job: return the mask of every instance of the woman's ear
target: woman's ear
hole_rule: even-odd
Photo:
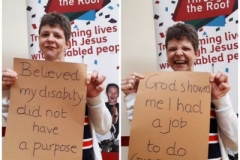
[[[69,39],[66,43],[66,47],[68,48],[65,49],[69,49],[71,46],[70,41]]]
[[[196,58],[200,56],[200,50],[198,48],[195,53],[196,57]]]

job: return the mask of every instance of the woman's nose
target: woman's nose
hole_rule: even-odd
[[[179,49],[175,51],[177,52],[175,54],[179,56],[183,55],[183,50]]]
[[[47,42],[53,42],[54,39],[53,35],[50,34],[47,39]]]

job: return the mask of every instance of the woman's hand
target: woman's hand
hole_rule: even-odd
[[[145,76],[138,73],[134,73],[136,72],[133,73],[127,77],[123,79],[122,80],[121,85],[121,89],[124,93],[126,95],[133,93],[136,93],[138,89],[138,85],[141,78],[142,80],[144,77]]]
[[[106,78],[106,77],[102,75],[100,76],[98,75],[98,71],[94,70],[92,73],[88,73],[87,76],[86,80],[87,86],[87,97],[90,98],[97,97],[104,89],[103,81],[104,82]]]
[[[219,71],[219,72],[213,74],[212,73],[210,78],[211,86],[211,94],[212,100],[215,100],[220,98],[226,95],[229,90],[230,90],[230,86],[228,82],[228,76],[225,74]]]
[[[11,85],[15,83],[17,79],[18,79],[17,74],[16,72],[10,69],[3,69],[2,72],[2,90],[5,90],[10,89]]]

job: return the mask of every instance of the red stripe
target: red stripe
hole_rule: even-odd
[[[209,135],[209,142],[213,141],[217,141],[218,143],[218,135]]]
[[[83,147],[92,146],[93,144],[93,140],[91,138],[90,140],[84,141],[83,142]]]
[[[87,124],[89,123],[89,119],[90,118],[86,117],[85,116],[84,123],[88,123]]]
[[[6,129],[6,127],[2,127],[2,137],[5,137]]]
[[[212,117],[216,117],[216,115],[215,110],[211,109],[210,117],[211,116]]]
[[[119,152],[101,152],[102,156],[102,159],[105,160],[119,160]]]
[[[123,146],[129,146],[129,136],[122,136],[121,139],[121,146],[125,147]]]

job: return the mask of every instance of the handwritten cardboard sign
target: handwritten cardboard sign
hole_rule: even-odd
[[[83,133],[86,98],[86,86],[85,82],[86,74],[86,65],[81,64],[31,60],[15,58],[14,61],[14,69],[18,74],[18,80],[11,88],[9,112],[7,123],[6,137],[4,141],[3,156],[3,160],[14,160],[18,159],[25,160],[61,160],[65,159],[78,160],[82,158]]]
[[[207,159],[208,151],[209,124],[210,118],[210,104],[211,88],[209,80],[210,76],[210,73],[182,72],[156,72],[146,74],[144,79],[140,81],[135,104],[134,109],[133,119],[130,136],[129,152],[128,159],[131,160],[149,159],[154,160],[184,160],[188,159],[200,160]]]

